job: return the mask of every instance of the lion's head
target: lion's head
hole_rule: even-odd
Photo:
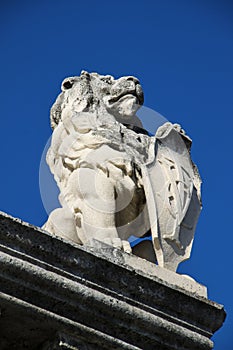
[[[118,122],[130,123],[135,117],[137,111],[143,103],[143,93],[142,88],[137,78],[130,76],[123,77],[116,79],[109,75],[100,75],[96,73],[89,73],[85,71],[82,71],[80,76],[67,78],[63,81],[61,86],[62,92],[58,97],[51,109],[51,125],[53,129],[58,125],[59,121],[63,119],[63,114],[74,111],[72,112],[108,113],[114,116]]]

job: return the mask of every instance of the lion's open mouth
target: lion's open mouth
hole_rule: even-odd
[[[138,84],[134,87],[136,88],[132,91],[125,91],[120,94],[116,96],[111,97],[108,101],[109,104],[113,104],[117,102],[120,102],[127,98],[134,97],[137,99],[137,103],[140,105],[142,105],[144,101],[144,97],[142,89],[140,84]]]

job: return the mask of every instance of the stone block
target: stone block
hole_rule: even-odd
[[[214,332],[221,327],[225,317],[223,306],[207,299],[205,287],[185,277],[164,269],[112,247],[95,242],[96,249],[80,246],[51,235],[38,228],[2,213],[0,217],[0,272],[1,284],[0,307],[1,312],[0,321],[0,350],[40,349],[44,350],[59,349],[119,349],[198,350],[211,349],[214,345],[210,339]]]

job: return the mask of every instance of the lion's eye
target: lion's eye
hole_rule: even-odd
[[[108,75],[107,76],[103,76],[101,79],[102,81],[108,84],[112,84],[113,78],[112,76]]]

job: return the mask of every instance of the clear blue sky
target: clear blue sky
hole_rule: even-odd
[[[79,74],[81,69],[114,75],[118,77],[122,75],[135,75],[141,80],[145,94],[145,106],[156,110],[171,121],[180,123],[193,140],[192,155],[200,170],[203,181],[203,209],[197,230],[191,259],[180,266],[179,272],[190,275],[200,282],[208,286],[209,298],[225,305],[228,315],[225,325],[214,337],[216,350],[229,350],[233,348],[233,262],[232,178],[233,88],[233,2],[225,0],[184,0],[104,1],[16,0],[0,1],[0,41],[1,53],[0,57],[1,85],[1,166],[0,181],[1,191],[0,208],[7,213],[39,226],[46,220],[46,214],[41,200],[38,180],[40,159],[45,145],[51,133],[49,122],[49,109],[59,91],[61,81],[64,77]]]

